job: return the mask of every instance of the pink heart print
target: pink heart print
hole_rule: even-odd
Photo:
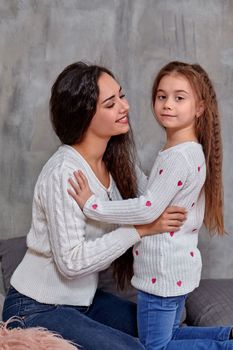
[[[182,283],[182,281],[180,280],[178,281],[177,282],[177,286],[181,287]]]
[[[193,202],[191,207],[194,207],[195,203],[194,204]]]
[[[97,204],[93,204],[92,207],[94,210],[97,209],[98,205]]]
[[[193,258],[194,256],[194,252],[192,251],[191,250],[190,254]]]
[[[173,231],[169,233],[171,237],[173,237],[174,233]]]
[[[154,284],[156,283],[156,278],[154,276],[151,280],[153,285]]]
[[[160,169],[159,171],[159,175],[161,175],[163,171],[163,169]]]
[[[138,249],[137,251],[136,249],[135,253],[138,257],[139,254]]]
[[[200,172],[201,167],[199,165],[198,168],[198,172]]]
[[[177,186],[182,186],[183,185],[182,181],[178,181]]]
[[[150,207],[151,206],[151,202],[149,201],[147,201],[146,204],[147,207]]]

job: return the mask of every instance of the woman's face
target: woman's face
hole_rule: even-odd
[[[96,112],[89,126],[87,133],[103,138],[109,138],[116,135],[127,133],[129,129],[128,117],[129,105],[122,91],[121,87],[116,80],[106,73],[103,73],[100,77],[98,82],[99,90],[99,99],[98,97]]]

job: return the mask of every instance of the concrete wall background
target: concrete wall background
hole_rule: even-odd
[[[203,256],[203,277],[220,278],[233,278],[233,221],[232,217],[233,205],[232,173],[233,153],[232,131],[233,127],[233,0],[55,0],[0,0],[0,228],[0,238],[5,238],[19,236],[28,232],[31,220],[31,207],[34,184],[42,166],[59,144],[50,126],[48,111],[48,103],[51,85],[60,71],[67,65],[78,60],[84,60],[105,65],[115,72],[126,92],[131,106],[131,118],[140,159],[144,170],[148,172],[163,141],[162,131],[154,121],[150,107],[150,89],[155,72],[166,62],[176,59],[200,63],[208,72],[216,87],[222,117],[222,129],[224,153],[225,220],[228,233],[224,238],[210,237],[204,230],[200,236],[200,246]]]

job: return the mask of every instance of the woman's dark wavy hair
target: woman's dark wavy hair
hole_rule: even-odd
[[[66,67],[60,74],[52,87],[50,102],[50,114],[51,120],[55,133],[63,144],[71,145],[80,143],[83,139],[92,119],[95,114],[99,93],[98,81],[101,75],[105,73],[116,79],[111,71],[104,67],[96,65],[91,65],[81,62],[77,62]],[[123,199],[135,197],[137,193],[137,186],[135,170],[135,149],[131,127],[128,133],[111,137],[108,143],[103,159],[108,170],[114,179]],[[120,288],[124,287],[125,283],[131,279],[133,271],[133,261],[132,248],[125,253],[113,263],[114,275]]]

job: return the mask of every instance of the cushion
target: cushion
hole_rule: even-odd
[[[14,238],[4,240],[0,240],[0,256],[2,272],[3,282],[5,291],[7,291],[9,287],[10,283],[10,279],[14,271],[18,265],[21,261],[25,253],[27,248],[26,243],[26,236],[22,237]]]
[[[0,292],[0,321],[2,321],[2,313],[4,301],[5,298],[4,295],[3,296]]]
[[[0,293],[5,294],[5,289],[3,285],[3,279],[2,272],[1,263],[1,259],[0,262]]]
[[[233,325],[233,279],[205,279],[200,281],[200,286],[189,295],[186,302],[186,307],[187,315],[186,322],[195,326],[222,326]]]
[[[113,276],[113,270],[111,265],[107,270],[101,271],[99,274],[99,283],[98,287],[105,291],[106,292],[114,294],[119,296],[120,297],[127,299],[133,302],[136,302],[136,295],[137,293],[135,288],[130,285],[128,286],[123,290],[117,289],[116,283]]]

